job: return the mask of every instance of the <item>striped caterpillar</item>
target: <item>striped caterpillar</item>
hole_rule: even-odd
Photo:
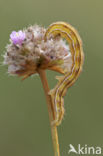
[[[63,22],[56,22],[49,26],[49,27],[46,32],[45,37],[45,39],[52,35],[55,37],[59,35],[63,38],[68,42],[72,57],[73,64],[72,62],[71,72],[67,72],[63,75],[65,76],[60,76],[56,77],[58,80],[58,82],[55,88],[51,90],[49,94],[50,94],[53,104],[54,108],[55,120],[54,119],[53,124],[56,124],[57,127],[61,122],[63,118],[64,112],[64,101],[63,97],[64,97],[68,88],[73,85],[74,81],[75,82],[79,75],[82,69],[83,61],[83,57],[82,42],[77,32],[72,26],[67,23]]]

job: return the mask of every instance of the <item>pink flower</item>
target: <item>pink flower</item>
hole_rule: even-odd
[[[20,30],[21,31],[15,32],[17,31],[13,31],[10,35],[10,37],[14,45],[19,44],[17,45],[21,45],[26,37],[24,32]]]

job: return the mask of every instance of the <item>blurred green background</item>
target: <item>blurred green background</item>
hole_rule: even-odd
[[[60,147],[61,156],[68,156],[69,144],[75,145],[76,149],[78,144],[92,146],[99,146],[103,147],[103,68],[103,0],[33,0],[0,0],[0,55],[2,55],[5,50],[5,47],[8,42],[10,34],[12,30],[18,30],[28,26],[36,23],[46,27],[53,22],[58,21],[64,21],[68,22],[72,25],[78,30],[81,37],[83,41],[83,47],[85,55],[85,61],[83,71],[80,77],[76,83],[68,91],[65,97],[65,115],[64,119],[62,123],[58,128]],[[7,67],[0,66],[0,156],[54,156],[53,151],[49,121],[47,107],[44,94],[40,80],[38,76],[31,77],[22,82],[18,77],[12,77],[7,74]],[[47,74],[49,81],[50,87],[53,88],[57,81],[55,79],[56,73],[48,70]],[[2,62],[3,58],[1,57],[0,61]]]

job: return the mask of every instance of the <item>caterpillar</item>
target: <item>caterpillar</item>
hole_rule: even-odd
[[[82,41],[78,33],[70,24],[63,22],[56,22],[49,26],[45,34],[45,39],[46,39],[51,35],[53,35],[55,37],[59,35],[67,41],[69,45],[70,50],[72,57],[72,64],[71,71],[65,73],[63,74],[65,75],[56,77],[58,80],[58,82],[54,89],[52,89],[49,93],[49,94],[51,97],[53,103],[54,109],[55,118],[52,124],[55,124],[57,126],[60,124],[63,118],[64,114],[64,101],[63,97],[64,97],[68,88],[74,84],[74,83],[77,79],[82,69],[84,55],[83,54]]]

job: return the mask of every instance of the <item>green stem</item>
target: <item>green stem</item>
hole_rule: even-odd
[[[54,119],[54,111],[52,101],[50,95],[48,95],[49,90],[50,91],[47,80],[45,71],[40,69],[39,68],[38,72],[42,83],[46,98],[47,104],[49,115],[49,117],[51,129],[52,140],[54,149],[54,156],[60,156],[59,146],[58,137],[57,127],[56,126],[51,124]]]

